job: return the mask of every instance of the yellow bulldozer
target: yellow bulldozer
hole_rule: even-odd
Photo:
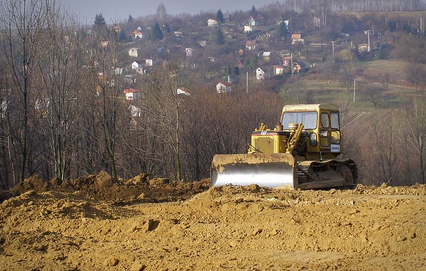
[[[247,154],[218,154],[213,157],[211,168],[211,186],[217,186],[230,184],[237,185],[246,185],[255,184],[268,187],[291,187],[301,189],[352,188],[356,183],[358,175],[357,167],[354,161],[350,159],[338,158],[342,152],[342,135],[340,129],[340,120],[338,106],[330,104],[300,104],[298,105],[287,105],[283,107],[280,120],[273,129],[269,129],[263,124],[251,134],[251,143]]]

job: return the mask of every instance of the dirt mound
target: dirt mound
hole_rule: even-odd
[[[206,190],[210,187],[209,180],[205,180],[196,182],[183,182],[173,181],[163,178],[158,178],[150,179],[148,175],[143,173],[128,180],[122,180],[114,181],[108,173],[102,171],[96,175],[90,175],[67,181],[61,181],[57,179],[53,179],[48,183],[37,176],[33,176],[21,182],[11,190],[0,194],[0,200],[5,199],[31,191],[38,193],[49,191],[72,193],[77,193],[83,197],[94,200],[112,201],[116,203],[145,202],[160,202],[185,200],[196,194]]]
[[[426,270],[426,185],[417,185],[409,187],[392,187],[388,186],[370,187],[359,185],[353,190],[305,191],[286,189],[271,189],[253,185],[245,187],[231,186],[215,187],[205,190],[209,182],[187,183],[178,183],[165,179],[150,179],[145,176],[138,176],[126,181],[110,182],[108,175],[102,173],[63,183],[49,182],[47,192],[37,192],[33,189],[4,201],[0,206],[0,270],[230,270],[346,270],[350,271],[403,270]],[[201,192],[184,201],[162,202],[125,201],[133,204],[119,204],[114,200],[98,201],[96,197],[102,198],[108,190],[117,192],[117,187],[150,187],[142,192],[148,195],[150,190],[158,190],[151,200],[185,197],[189,195],[188,189]],[[28,182],[21,187],[43,187]],[[65,191],[54,191],[51,187],[59,187]],[[41,183],[34,178],[35,183]]]

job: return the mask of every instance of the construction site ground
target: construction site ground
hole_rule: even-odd
[[[99,174],[63,182],[56,180],[46,182],[35,177],[26,180],[11,190],[0,193],[0,270],[201,270],[372,270],[426,270],[426,185],[416,185],[408,187],[395,187],[383,185],[378,187],[360,185],[351,190],[302,191],[289,189],[269,189],[253,185],[244,187],[228,186],[210,188],[208,180],[196,182],[176,182],[165,179],[150,179],[144,173],[129,180],[113,181],[109,175],[104,172]]]

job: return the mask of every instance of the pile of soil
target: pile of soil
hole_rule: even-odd
[[[191,184],[170,182],[158,180],[150,185],[145,181],[136,179],[129,183],[105,183],[95,176],[66,184],[47,184],[50,190],[34,180],[30,191],[23,183],[17,190],[24,193],[4,201],[0,206],[0,270],[219,270],[426,270],[426,185],[417,185],[409,187],[371,187],[359,185],[353,190],[306,191],[264,188],[253,185],[245,187],[227,186],[210,188],[183,200],[189,193],[190,188],[205,187],[208,183]],[[132,196],[142,193],[152,202],[132,200],[122,192],[126,186],[149,187],[158,192],[150,194],[150,189],[140,190]],[[173,198],[178,199],[169,203],[162,200]],[[67,192],[76,187],[80,188],[77,192]],[[107,196],[107,191],[111,191],[115,196]],[[114,198],[121,198],[119,205]]]
[[[208,179],[196,182],[185,182],[171,181],[165,178],[149,178],[149,175],[143,173],[128,180],[121,179],[116,181],[107,173],[103,171],[98,174],[86,176],[71,180],[63,181],[56,179],[52,179],[48,183],[37,176],[33,176],[21,182],[11,190],[0,193],[0,200],[6,199],[12,196],[16,196],[29,191],[33,191],[39,193],[49,191],[72,193],[76,193],[80,196],[88,199],[119,203],[140,202],[157,202],[178,201],[185,200],[196,194],[206,190],[210,187],[210,183]]]

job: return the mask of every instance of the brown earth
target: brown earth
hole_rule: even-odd
[[[409,187],[369,187],[358,185],[355,190],[305,191],[261,188],[255,185],[244,187],[229,186],[209,188],[207,180],[193,183],[172,182],[166,179],[150,179],[143,174],[127,181],[113,181],[106,172],[66,182],[52,181],[47,183],[34,176],[20,184],[13,190],[0,193],[3,198],[11,197],[0,204],[0,270],[426,270],[426,185],[417,185]]]

